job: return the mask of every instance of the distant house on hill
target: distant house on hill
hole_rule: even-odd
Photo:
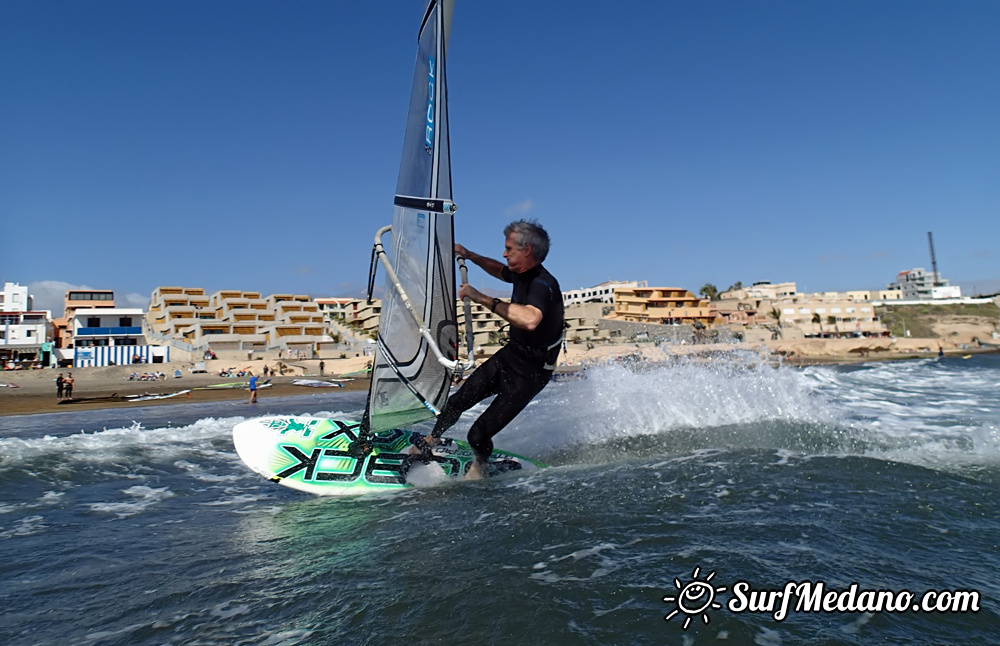
[[[927,273],[924,268],[916,268],[899,272],[896,282],[887,285],[889,290],[899,290],[902,294],[902,300],[933,300],[951,298],[961,298],[961,290],[959,286],[951,286],[948,280],[932,273]]]

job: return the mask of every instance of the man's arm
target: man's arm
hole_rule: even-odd
[[[502,269],[507,265],[503,262],[474,253],[470,251],[463,246],[456,243],[454,246],[455,255],[471,261],[495,278],[502,279],[501,274]]]
[[[500,300],[494,312],[509,322],[514,326],[525,330],[532,331],[540,324],[544,316],[540,309],[532,305],[523,305],[510,303]],[[473,302],[490,308],[493,304],[493,298],[486,295],[469,285],[463,284],[458,293],[460,298],[469,297]]]

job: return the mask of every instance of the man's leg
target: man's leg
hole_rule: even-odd
[[[476,404],[490,396],[500,392],[500,380],[503,357],[499,352],[474,371],[454,395],[450,397],[444,409],[438,418],[428,439],[432,446],[437,444],[440,437],[452,426],[456,423],[462,414]]]
[[[422,454],[426,460],[430,458],[430,449],[440,443],[440,438],[450,427],[454,425],[463,413],[477,403],[490,396],[499,392],[502,357],[503,350],[501,350],[473,372],[456,393],[448,400],[431,433],[415,443],[410,450],[412,454]]]
[[[494,448],[492,438],[510,423],[547,384],[551,376],[550,371],[541,371],[526,378],[521,374],[505,382],[505,387],[480,417],[473,423],[468,435],[469,443],[476,453],[477,466],[480,471],[489,458]]]

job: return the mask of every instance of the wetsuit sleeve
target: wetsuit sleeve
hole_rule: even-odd
[[[552,287],[542,280],[535,278],[530,284],[524,305],[531,305],[537,308],[543,313],[543,317],[547,314],[553,301],[554,296]]]

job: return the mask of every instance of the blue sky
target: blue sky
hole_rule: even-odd
[[[538,217],[554,238],[548,266],[567,290],[616,278],[698,290],[704,284],[797,281],[800,291],[882,288],[902,269],[930,266],[926,232],[934,231],[939,270],[954,283],[1000,286],[1000,3],[993,1],[712,1],[607,3],[584,0],[456,1],[448,72],[457,240],[476,252],[500,257],[503,224],[517,217]],[[320,1],[9,1],[0,5],[0,208],[3,231],[0,278],[34,286],[36,294],[78,286],[111,289],[141,305],[157,285],[358,296],[366,283],[372,236],[390,217],[422,0]],[[471,282],[489,290],[503,287],[476,269]]]

